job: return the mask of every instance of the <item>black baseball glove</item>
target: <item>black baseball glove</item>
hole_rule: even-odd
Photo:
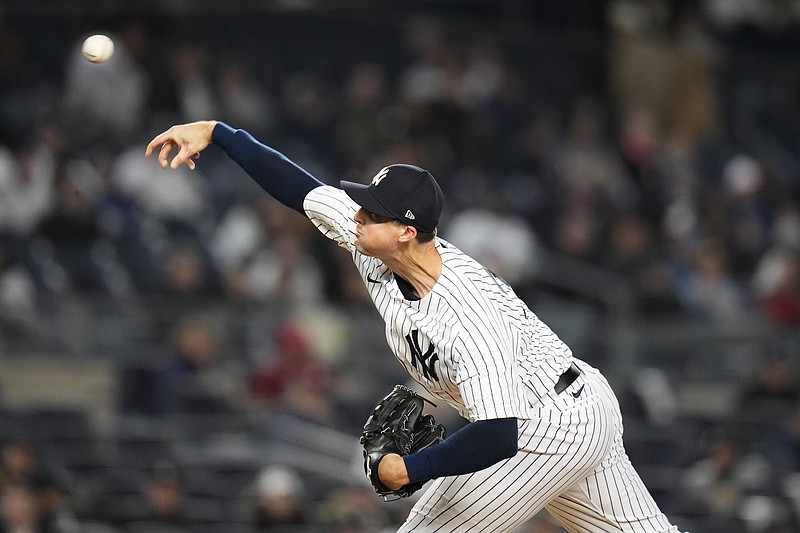
[[[386,500],[408,497],[421,488],[425,482],[410,483],[396,490],[390,490],[381,483],[378,474],[378,464],[385,455],[391,453],[406,455],[422,450],[443,440],[446,434],[444,426],[436,423],[433,415],[423,413],[425,399],[407,387],[397,384],[392,391],[376,406],[366,421],[360,440],[363,450],[365,472],[376,493],[382,496]]]

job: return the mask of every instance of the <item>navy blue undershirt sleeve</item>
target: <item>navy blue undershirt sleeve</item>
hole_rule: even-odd
[[[426,481],[440,477],[475,472],[488,467],[500,461],[515,456],[518,448],[518,427],[516,418],[503,418],[501,419],[481,420],[469,423],[438,444],[416,453],[404,456],[405,465],[411,482]]]
[[[237,163],[269,194],[288,207],[305,215],[303,204],[305,197],[311,190],[324,184],[281,153],[261,143],[244,130],[234,129],[222,122],[217,122],[212,133],[212,142],[220,147]]]

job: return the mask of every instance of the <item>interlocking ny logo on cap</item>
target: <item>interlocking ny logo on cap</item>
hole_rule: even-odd
[[[408,164],[393,164],[381,168],[374,176],[368,184],[363,184],[341,180],[342,189],[357,205],[369,212],[401,222],[427,232],[433,232],[436,228],[443,205],[443,195],[437,183],[429,172],[417,166]]]
[[[374,186],[378,186],[383,179],[387,176],[389,171],[389,167],[385,167],[377,174],[376,174],[371,183]]]

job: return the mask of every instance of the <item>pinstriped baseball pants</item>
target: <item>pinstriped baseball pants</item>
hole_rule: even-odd
[[[551,393],[550,403],[539,408],[536,416],[519,423],[519,451],[514,457],[475,473],[436,479],[414,506],[398,533],[413,532],[512,532],[544,508],[571,533],[678,533],[677,527],[673,526],[659,509],[625,454],[622,439],[622,420],[617,400],[607,381],[598,371],[578,361],[583,371],[580,377],[561,394]]]

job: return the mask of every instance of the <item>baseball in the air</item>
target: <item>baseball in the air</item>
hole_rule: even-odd
[[[112,57],[114,50],[114,42],[107,35],[97,34],[86,38],[82,46],[82,52],[85,58],[90,62],[98,64],[103,63]]]

